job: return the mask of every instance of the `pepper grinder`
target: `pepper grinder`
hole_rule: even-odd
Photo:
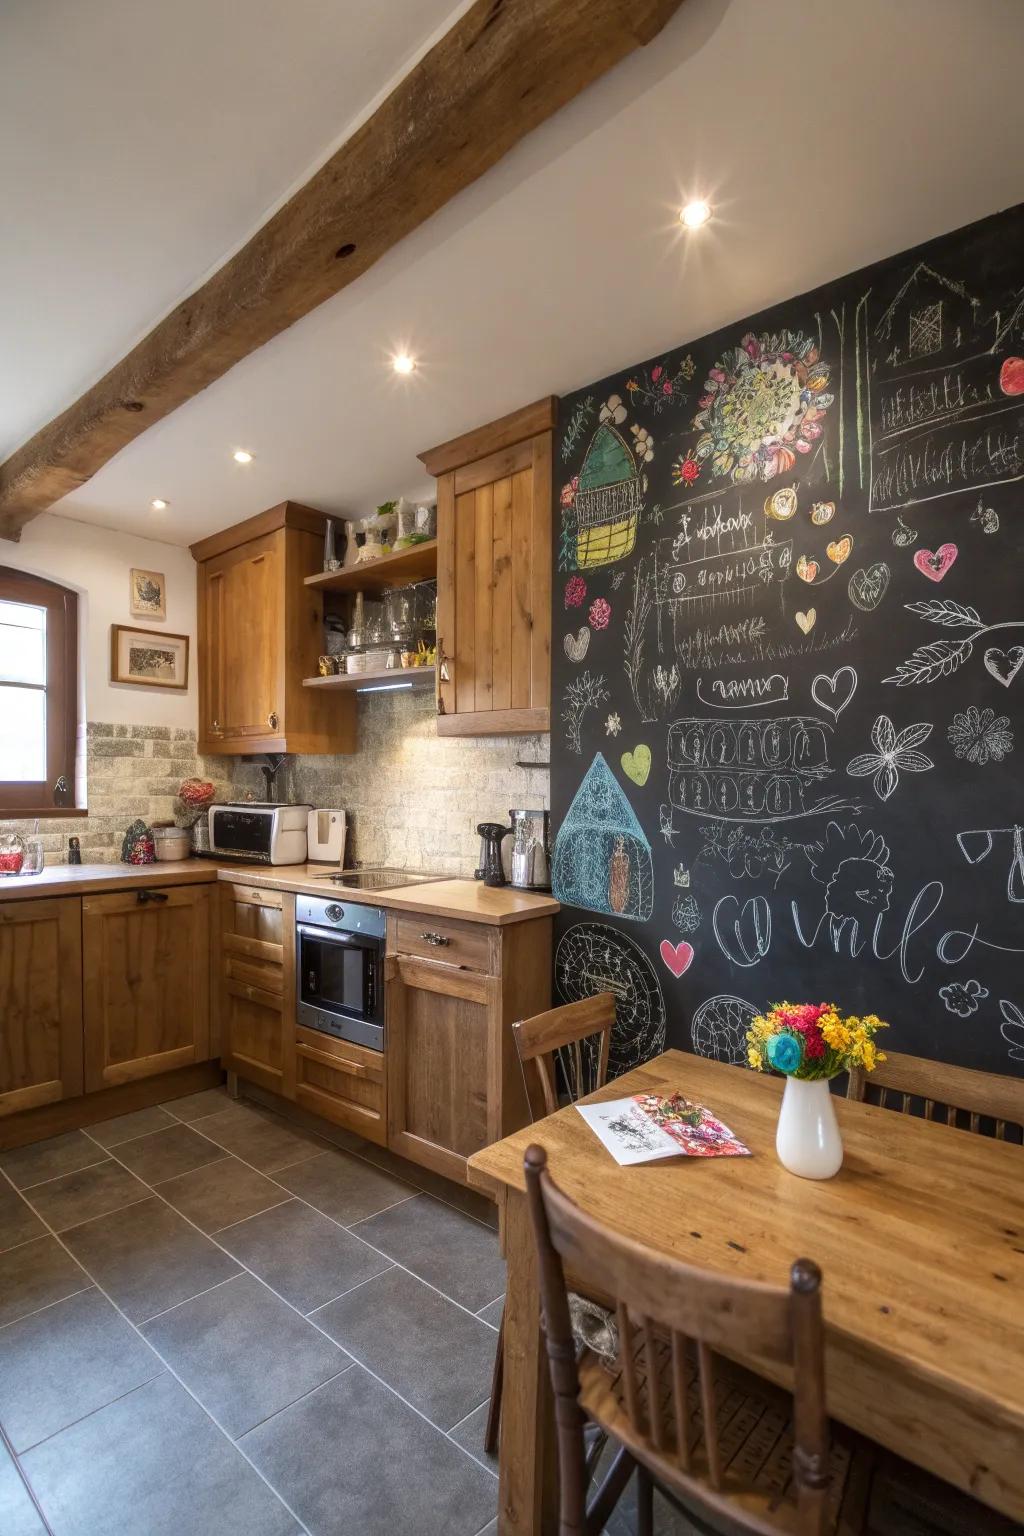
[[[483,858],[482,862],[483,882],[488,887],[504,887],[506,883],[502,862],[502,843],[505,836],[510,835],[512,829],[496,823],[480,823],[476,829],[483,842]]]

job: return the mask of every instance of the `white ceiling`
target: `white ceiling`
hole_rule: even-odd
[[[331,510],[364,511],[386,496],[425,488],[415,453],[543,394],[563,392],[885,255],[1024,199],[1023,4],[1018,0],[819,0],[688,0],[660,38],[584,94],[359,280],[147,433],[55,509],[66,516],[184,543],[289,497]],[[288,45],[289,91],[267,85],[282,60],[264,57],[256,100],[239,93],[236,119],[211,111],[205,122],[207,216],[243,223],[237,181],[247,184],[252,138],[259,125],[261,161],[301,124],[329,137],[323,65],[329,13],[354,7],[305,2],[301,10],[309,35]],[[88,312],[105,306],[105,363],[111,359],[111,326],[131,293],[130,341],[144,312],[140,273],[192,194],[191,168],[205,153],[196,132],[187,175],[165,139],[152,218],[121,259],[134,210],[105,183],[106,227],[92,230]],[[49,336],[49,364],[73,344],[86,368],[81,315],[57,304],[74,261],[72,223],[55,213],[62,239],[43,280],[0,291]],[[679,202],[699,193],[713,202],[716,219],[697,235],[679,230]],[[75,195],[86,203],[100,164],[93,155],[77,165]],[[421,363],[410,380],[395,377],[388,357],[404,345]],[[424,31],[437,17],[425,0],[402,1]],[[242,469],[229,456],[237,445],[251,449],[255,461]],[[116,269],[95,266],[105,239]],[[162,515],[149,510],[154,495],[172,503]],[[30,99],[50,99],[37,74]],[[259,14],[268,26],[275,6],[260,0]],[[81,84],[95,118],[103,108]],[[179,288],[195,271],[179,265]],[[293,71],[311,71],[299,88]]]

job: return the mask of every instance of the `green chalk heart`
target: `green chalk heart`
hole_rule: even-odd
[[[624,752],[621,757],[621,766],[626,775],[636,784],[641,787],[646,783],[651,769],[652,756],[650,748],[646,745],[640,744],[631,751]]]

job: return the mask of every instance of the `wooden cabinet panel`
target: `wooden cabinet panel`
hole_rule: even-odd
[[[294,1096],[294,896],[232,884],[220,887],[221,932],[220,937],[222,1060],[224,1067],[285,1097]]]
[[[498,930],[482,924],[462,923],[445,919],[437,920],[430,916],[398,913],[394,916],[393,936],[390,947],[401,954],[484,972],[497,969],[497,946],[501,943]]]
[[[89,1091],[126,1082],[208,1059],[210,1051],[210,890],[202,886],[155,887],[84,898],[82,905],[84,992],[85,1090]]]
[[[341,1041],[298,1026],[295,1099],[299,1105],[380,1145],[387,1145],[385,1062],[383,1054],[347,1041]]]
[[[83,1087],[81,901],[77,897],[6,902],[0,906],[0,1117],[81,1094]]]
[[[445,659],[438,676],[438,733],[449,735],[548,730],[550,715],[550,651],[551,425],[556,403],[547,401],[420,457],[438,477],[438,643]]]

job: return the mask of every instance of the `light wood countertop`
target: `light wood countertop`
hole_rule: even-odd
[[[129,888],[208,883],[218,880],[309,895],[332,895],[347,902],[499,926],[554,914],[560,906],[550,895],[520,891],[507,887],[493,890],[476,881],[452,878],[376,892],[340,890],[322,877],[330,868],[324,865],[264,866],[205,859],[193,859],[134,866],[121,863],[46,866],[39,875],[0,878],[0,902],[33,898],[86,895]]]

